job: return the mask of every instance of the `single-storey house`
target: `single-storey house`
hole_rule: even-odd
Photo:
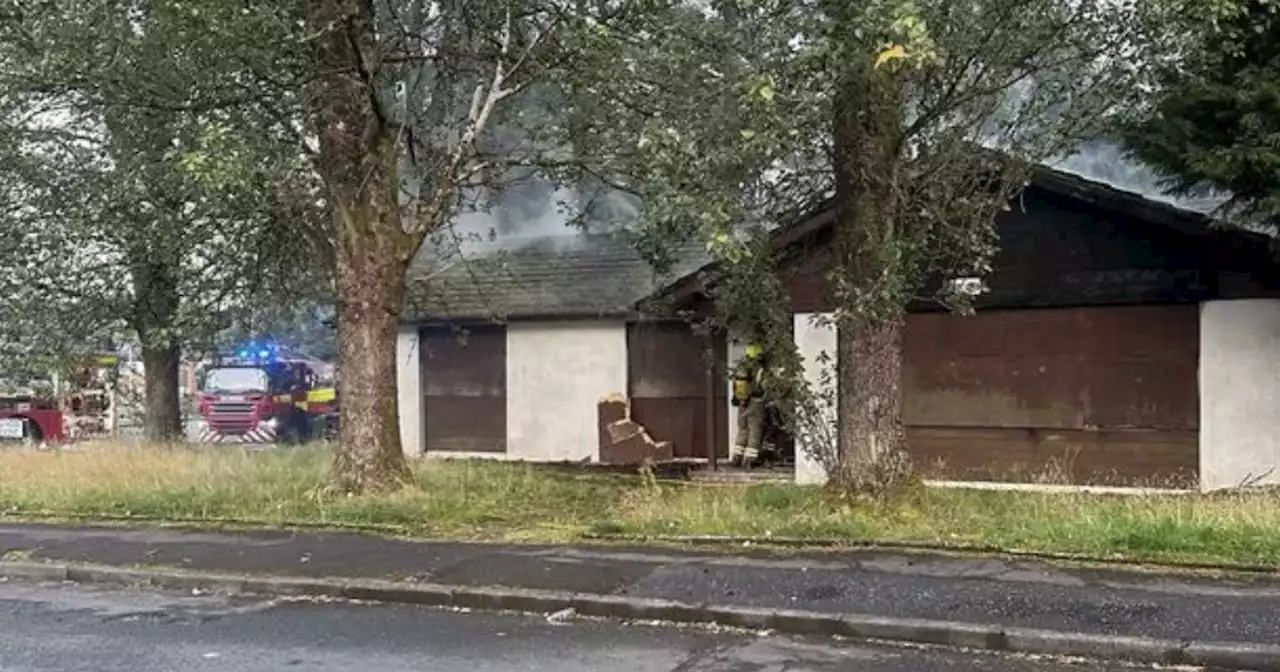
[[[646,427],[653,438],[670,443],[674,457],[705,456],[708,430],[716,434],[711,443],[727,446],[727,395],[722,367],[708,367],[708,350],[715,351],[714,361],[723,362],[723,339],[712,343],[683,319],[642,314],[636,306],[664,284],[695,271],[708,262],[701,246],[676,251],[670,271],[657,275],[629,241],[613,235],[578,233],[509,240],[499,249],[454,258],[444,264],[420,258],[409,275],[410,298],[399,334],[398,369],[402,437],[409,452],[536,461],[610,461],[611,455],[601,455],[602,440],[597,405],[612,394],[630,399],[631,418]]]
[[[955,481],[1038,481],[1124,486],[1228,487],[1245,481],[1280,482],[1280,435],[1275,430],[1280,397],[1280,272],[1266,236],[1212,228],[1206,217],[1074,176],[1044,168],[998,220],[1001,248],[974,315],[963,318],[925,301],[910,307],[904,346],[904,406],[910,451],[927,477]],[[545,244],[513,251],[505,262],[511,284],[480,292],[459,281],[443,293],[457,305],[408,315],[401,333],[401,421],[406,443],[419,451],[498,455],[531,460],[600,459],[596,405],[601,396],[619,391],[632,397],[633,414],[656,439],[674,441],[679,456],[725,455],[732,433],[722,365],[738,354],[723,334],[695,335],[685,323],[642,316],[635,307],[652,295],[694,311],[714,293],[715,273],[694,250],[679,261],[664,285],[621,241],[592,247],[585,242],[562,250]],[[815,381],[822,352],[835,357],[835,334],[812,319],[833,310],[825,279],[832,257],[833,211],[825,207],[778,231],[775,240],[794,318],[795,340]],[[821,481],[824,475],[799,447],[796,477],[803,482]],[[465,345],[450,330],[468,324]]]

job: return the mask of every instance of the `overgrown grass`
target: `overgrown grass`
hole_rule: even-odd
[[[0,512],[17,515],[63,514],[117,516],[191,520],[237,520],[277,524],[291,523],[390,526],[410,534],[471,538],[558,538],[577,535],[583,520],[602,507],[614,507],[623,487],[616,479],[587,476],[579,478],[548,476],[531,467],[474,462],[428,462],[415,466],[415,484],[391,495],[360,497],[327,497],[322,488],[332,455],[326,449],[282,449],[254,452],[231,448],[189,448],[113,447],[80,452],[0,452]]]
[[[748,535],[895,541],[924,541],[950,545],[993,546],[1004,549],[1087,555],[1092,557],[1187,562],[1215,562],[1270,565],[1280,563],[1280,495],[1261,493],[1212,496],[1187,495],[1135,496],[1009,492],[929,488],[884,505],[844,505],[833,503],[819,491],[797,487],[763,485],[740,490],[686,489],[661,498],[637,493],[624,497],[623,512],[615,518],[617,531],[651,534],[670,532],[716,535]]]
[[[481,462],[426,461],[415,465],[415,484],[393,495],[331,498],[320,494],[330,456],[324,449],[280,450],[256,453],[233,449],[141,448],[112,447],[79,452],[0,452],[0,511],[16,516],[77,515],[106,518],[119,516],[206,521],[242,520],[257,523],[385,526],[412,536],[502,540],[569,540],[585,533],[683,534],[935,542],[1149,560],[1275,564],[1280,562],[1280,495],[1263,493],[1210,496],[1142,496],[1062,495],[924,488],[883,506],[834,503],[817,489],[778,485],[700,487],[607,476],[560,473],[528,465]]]

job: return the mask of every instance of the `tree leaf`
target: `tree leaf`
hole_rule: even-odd
[[[883,50],[876,56],[873,67],[878,69],[885,64],[894,60],[905,58],[907,55],[906,49],[901,45],[895,44]]]

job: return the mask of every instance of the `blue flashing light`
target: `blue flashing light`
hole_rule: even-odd
[[[277,360],[279,347],[275,342],[268,340],[259,341],[253,340],[242,344],[237,351],[237,358],[243,361],[258,364],[268,364],[273,363]]]

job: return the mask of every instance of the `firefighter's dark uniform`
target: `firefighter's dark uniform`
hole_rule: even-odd
[[[736,441],[729,460],[747,465],[758,459],[763,440],[765,405],[763,381],[764,366],[762,349],[756,345],[749,345],[744,355],[737,363],[733,380],[733,403],[738,409]]]

